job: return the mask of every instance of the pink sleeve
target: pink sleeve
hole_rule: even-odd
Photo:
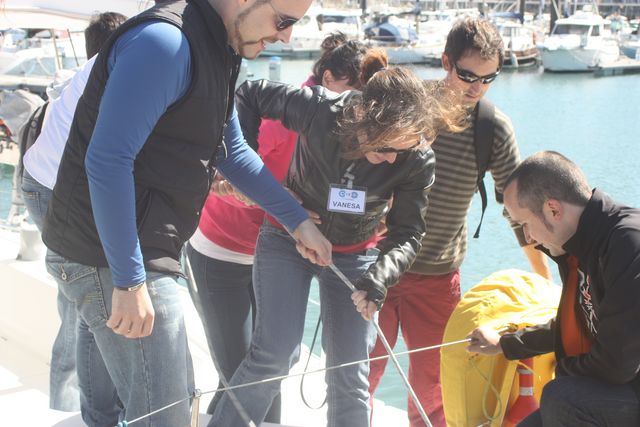
[[[270,170],[277,180],[283,181],[287,173],[297,138],[297,133],[287,129],[278,121],[265,119],[260,126],[258,140],[259,146],[258,153],[263,160],[268,169]]]

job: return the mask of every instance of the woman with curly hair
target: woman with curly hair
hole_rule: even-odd
[[[372,318],[384,301],[386,292],[410,266],[418,251],[425,231],[424,213],[427,206],[427,194],[434,179],[435,157],[429,145],[439,130],[460,130],[463,114],[449,102],[444,89],[435,84],[426,84],[405,68],[388,68],[384,51],[370,50],[363,60],[361,71],[362,90],[336,94],[318,86],[300,89],[267,81],[247,82],[237,90],[236,101],[244,134],[250,143],[257,136],[261,117],[276,119],[299,135],[285,182],[307,210],[314,212],[318,227],[333,245],[333,262],[359,289],[352,294],[330,268],[314,265],[296,250],[296,241],[272,218],[268,217],[260,230],[254,262],[253,279],[257,310],[255,328],[249,352],[230,381],[232,386],[284,375],[298,359],[311,280],[316,277],[320,285],[322,344],[327,356],[327,367],[366,358],[375,343],[376,333]],[[327,372],[328,426],[369,426],[368,363],[364,363]],[[278,382],[270,382],[233,391],[239,402],[256,424],[260,423],[278,390]],[[224,395],[217,407],[210,426],[244,426],[229,396]],[[376,232],[385,215],[388,230],[384,239]]]

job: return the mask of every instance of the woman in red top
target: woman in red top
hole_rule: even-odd
[[[187,252],[198,289],[190,285],[190,292],[204,327],[210,351],[219,374],[230,379],[247,352],[251,338],[255,304],[252,282],[252,268],[255,245],[260,226],[264,221],[264,211],[257,206],[247,205],[229,193],[233,192],[225,181],[217,181],[213,189],[219,193],[209,196],[202,211],[199,226],[187,245]],[[344,34],[336,33],[327,37],[322,44],[322,55],[314,65],[312,75],[303,83],[303,87],[321,85],[334,92],[360,88],[360,64],[366,50],[360,42],[348,41]],[[256,150],[276,179],[283,180],[289,166],[298,134],[283,127],[279,121],[264,120],[261,125]],[[278,395],[265,420],[274,423],[280,423],[280,404]],[[223,393],[217,393],[206,411],[211,414]]]

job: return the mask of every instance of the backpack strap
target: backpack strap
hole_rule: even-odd
[[[37,108],[29,117],[20,132],[18,137],[19,151],[19,160],[18,165],[19,175],[21,179],[24,170],[23,159],[26,152],[35,142],[41,132],[46,111],[50,101],[47,101]]]
[[[482,211],[480,221],[473,237],[478,239],[484,215],[487,205],[487,195],[486,188],[484,184],[484,178],[490,162],[491,158],[494,139],[495,123],[495,106],[489,101],[483,98],[477,103],[474,131],[474,143],[477,169],[478,169],[477,187],[481,197],[482,207]]]

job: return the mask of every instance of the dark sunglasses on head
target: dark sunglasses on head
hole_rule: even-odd
[[[454,63],[454,68],[459,79],[467,83],[474,83],[479,81],[483,84],[488,84],[493,82],[497,77],[500,73],[500,70],[498,70],[494,73],[483,76],[478,76],[474,73],[470,71],[460,68]]]
[[[285,16],[279,13],[272,4],[269,0],[268,3],[271,7],[278,18],[278,22],[276,24],[276,28],[278,31],[282,31],[292,26],[299,21],[298,19],[293,17]]]
[[[421,145],[424,141],[424,140],[425,139],[421,138],[413,145],[409,147],[401,149],[399,149],[391,147],[381,147],[374,150],[373,151],[377,153],[393,153],[400,154],[409,152]]]

